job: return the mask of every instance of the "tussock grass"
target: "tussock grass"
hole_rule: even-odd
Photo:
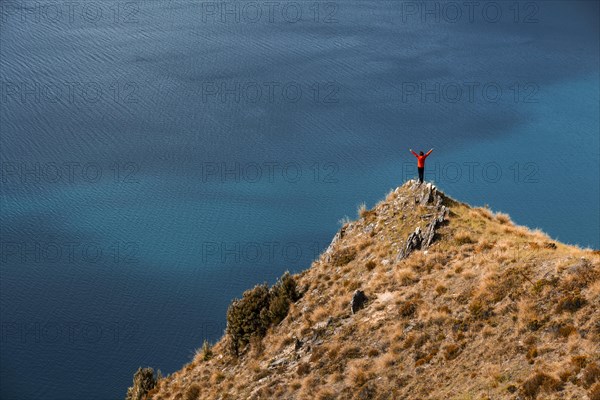
[[[504,399],[575,400],[600,398],[600,328],[597,310],[600,306],[600,252],[559,244],[542,232],[515,225],[507,215],[445,199],[450,211],[448,221],[439,228],[437,241],[426,252],[418,250],[405,259],[396,258],[407,237],[418,226],[425,229],[429,209],[415,204],[407,188],[401,188],[398,192],[392,191],[370,210],[359,206],[359,220],[344,222],[344,234],[330,253],[321,255],[309,269],[293,277],[302,297],[290,303],[283,318],[277,323],[269,323],[260,339],[252,339],[237,358],[229,353],[228,334],[209,348],[212,354],[206,361],[201,350],[187,367],[159,381],[151,399],[182,400],[193,384],[202,388],[198,399],[254,399],[267,398],[300,399],[361,398]],[[360,288],[370,300],[358,314],[351,314],[349,304],[353,291]],[[273,368],[271,362],[285,360]]]

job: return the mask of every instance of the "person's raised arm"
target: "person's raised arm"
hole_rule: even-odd
[[[418,157],[417,153],[416,153],[411,149],[408,150],[416,157]]]
[[[433,149],[432,147],[425,155],[428,156],[432,153]]]

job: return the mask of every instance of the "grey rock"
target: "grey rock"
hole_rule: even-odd
[[[344,237],[347,227],[343,226],[335,235],[327,249],[324,251],[326,263],[331,261],[331,254],[333,253],[335,246],[337,243],[339,241]]]
[[[423,240],[423,236],[419,227],[417,227],[415,231],[409,235],[409,236],[404,247],[401,251],[398,257],[398,260],[405,259],[413,250],[421,249],[421,245]]]
[[[273,361],[268,365],[268,369],[273,369],[283,365],[287,364],[288,360],[287,359],[282,357]]]
[[[420,204],[432,210],[432,212],[422,216],[421,219],[429,219],[429,222],[423,231],[418,227],[408,237],[405,244],[398,255],[396,261],[402,260],[415,250],[423,250],[428,248],[435,240],[436,229],[442,224],[447,217],[449,212],[448,208],[442,204],[443,200],[442,196],[438,193],[436,187],[430,183],[420,186],[411,186],[415,193],[415,202]],[[427,205],[432,202],[434,205]]]
[[[420,194],[419,203],[421,205],[425,205],[431,201],[432,199],[432,195],[431,188],[430,186],[426,186],[425,190]]]
[[[354,293],[350,303],[351,310],[352,314],[354,314],[359,310],[364,307],[364,306],[368,299],[363,291],[357,289]]]
[[[317,330],[321,330],[326,328],[332,325],[333,323],[333,319],[331,316],[325,321],[323,321],[319,323],[315,324],[314,329]]]
[[[424,206],[437,200],[438,196],[436,187],[430,183],[423,183],[425,184],[415,186],[411,184],[411,188],[415,191],[415,203]]]
[[[437,216],[433,218],[427,227],[424,234],[422,247],[425,248],[429,247],[433,242],[435,238],[435,234],[436,230],[444,221],[447,215],[448,210],[445,206],[441,206],[440,210]]]
[[[567,268],[566,271],[568,274],[583,275],[592,274],[593,272],[593,266],[590,262],[590,261],[582,257],[578,263]]]

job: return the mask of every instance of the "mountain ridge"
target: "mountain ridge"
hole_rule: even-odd
[[[328,247],[304,272],[285,276],[271,288],[256,286],[230,305],[226,334],[213,346],[206,344],[183,369],[156,381],[150,369],[138,370],[127,399],[323,399],[558,399],[600,399],[600,252],[558,243],[540,231],[514,225],[508,215],[470,206],[448,197],[433,185],[412,180],[392,191],[370,211],[361,206],[358,219],[343,224]],[[259,307],[249,301],[262,301]]]

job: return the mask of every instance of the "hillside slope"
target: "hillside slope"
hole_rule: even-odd
[[[514,225],[506,214],[494,214],[486,208],[474,208],[445,196],[433,186],[410,181],[395,190],[371,210],[360,210],[360,218],[343,226],[328,249],[308,269],[293,277],[302,296],[292,304],[283,321],[270,327],[262,339],[255,338],[235,356],[231,353],[230,338],[227,334],[209,351],[201,352],[177,373],[161,379],[147,397],[155,400],[180,399],[492,399],[600,399],[600,253],[555,242],[541,232]],[[354,313],[350,304],[357,289],[365,293],[367,301],[354,301]]]

